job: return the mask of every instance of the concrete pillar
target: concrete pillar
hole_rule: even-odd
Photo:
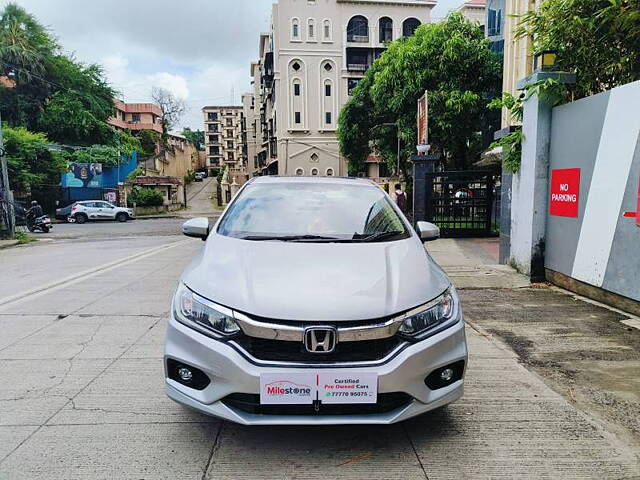
[[[549,175],[549,153],[551,132],[552,106],[543,99],[535,95],[531,95],[524,101],[523,118],[523,135],[521,165],[519,171],[512,176],[511,230],[510,263],[522,273],[528,276],[534,281],[544,280],[544,257],[548,203]],[[564,83],[574,83],[575,75],[556,72],[537,72],[519,82],[518,88],[524,90],[526,86],[553,77]]]
[[[414,226],[417,221],[427,220],[426,216],[428,204],[431,196],[427,194],[432,191],[432,182],[427,174],[435,172],[435,168],[441,157],[432,155],[412,155],[409,160],[413,163],[412,173],[413,179],[413,218]],[[390,190],[393,190],[393,185],[390,185]]]

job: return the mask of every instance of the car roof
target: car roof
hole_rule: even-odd
[[[249,182],[255,184],[271,184],[294,183],[317,184],[353,185],[366,186],[372,186],[379,187],[376,183],[369,179],[365,178],[326,176],[283,176],[267,175],[252,178]]]

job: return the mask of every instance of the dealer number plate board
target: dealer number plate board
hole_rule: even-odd
[[[378,376],[374,373],[365,373],[348,370],[320,370],[322,371],[268,373],[260,374],[260,404],[311,404],[317,400],[325,404],[344,404],[377,403]]]

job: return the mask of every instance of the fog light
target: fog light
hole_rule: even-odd
[[[430,389],[435,390],[448,386],[462,379],[464,374],[465,360],[461,360],[441,367],[431,372],[425,379],[425,383]]]
[[[444,382],[448,382],[453,378],[454,374],[454,372],[452,368],[446,368],[440,372],[440,379]]]
[[[192,380],[193,376],[192,372],[187,368],[186,367],[182,367],[178,369],[178,374],[183,381],[188,382]]]
[[[169,358],[165,361],[167,362],[167,367],[166,371],[169,378],[183,385],[196,390],[204,390],[211,382],[208,376],[201,370],[193,366]]]

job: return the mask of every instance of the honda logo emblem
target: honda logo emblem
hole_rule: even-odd
[[[314,353],[331,353],[335,348],[337,341],[337,333],[335,328],[329,327],[313,327],[305,329],[304,340],[304,344],[307,351]]]

